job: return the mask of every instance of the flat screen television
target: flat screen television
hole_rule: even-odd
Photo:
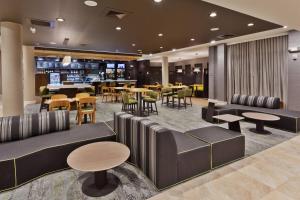
[[[118,64],[117,68],[120,69],[125,69],[125,64]]]
[[[115,68],[115,64],[109,63],[108,63],[106,67],[108,68],[106,69],[114,69]]]

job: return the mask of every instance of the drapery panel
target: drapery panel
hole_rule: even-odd
[[[280,97],[284,104],[287,102],[287,92],[288,60],[288,36],[280,36],[271,38],[236,44],[228,46],[227,61],[227,78],[228,100],[230,101],[233,94],[259,95]]]

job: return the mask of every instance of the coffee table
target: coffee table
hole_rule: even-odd
[[[241,114],[248,119],[250,119],[254,120],[256,124],[256,128],[254,129],[250,129],[250,131],[251,131],[258,134],[271,134],[271,132],[266,130],[264,130],[264,123],[267,121],[277,121],[281,119],[277,116],[269,114],[253,112],[246,112]]]
[[[228,114],[225,114],[221,115],[213,116],[214,119],[216,119],[227,122],[228,124],[229,129],[233,131],[241,132],[240,123],[238,122],[244,119],[244,117],[237,116],[235,115]]]
[[[99,142],[95,143],[92,143],[78,148],[71,152],[67,159],[67,164],[72,168],[84,172],[94,172],[94,180],[90,180],[88,179],[83,183],[82,190],[87,196],[97,197],[106,195],[112,192],[117,186],[112,184],[108,183],[107,178],[107,170],[118,166],[125,162],[128,158],[130,154],[130,151],[128,147],[120,143],[112,142]]]

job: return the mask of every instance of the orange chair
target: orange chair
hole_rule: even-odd
[[[85,98],[80,98],[78,102],[77,111],[77,116],[78,116],[77,120],[79,125],[83,124],[82,123],[82,119],[84,115],[88,115],[92,122],[93,123],[97,122],[96,121],[96,98],[94,97],[83,97]]]

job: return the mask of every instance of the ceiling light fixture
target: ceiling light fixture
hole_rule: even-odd
[[[212,31],[217,31],[221,30],[217,27],[209,29]]]
[[[35,34],[36,32],[36,28],[34,27],[30,27],[30,32],[31,30],[32,34]]]
[[[150,52],[149,56],[153,56],[152,52],[151,54]]]
[[[161,49],[163,49],[162,45],[160,48]]]
[[[59,17],[55,19],[59,22],[64,22],[66,20],[63,18]]]
[[[122,28],[118,26],[119,27],[114,28],[118,31],[122,30]]]
[[[175,48],[171,50],[174,52],[177,50]]]
[[[283,26],[284,29],[287,29],[289,27],[287,26]]]
[[[195,41],[195,39],[193,38],[191,38],[190,41]]]
[[[99,4],[95,1],[91,0],[87,0],[83,2],[85,3],[84,4],[88,6],[93,7],[97,6]]]
[[[55,42],[51,42],[48,44],[54,45],[57,43]]]
[[[248,27],[250,27],[254,26],[254,23],[250,23],[249,22]]]
[[[159,33],[158,36],[161,37],[163,36],[163,33]]]
[[[214,44],[217,42],[214,40],[213,40],[209,43]]]
[[[131,45],[134,47],[137,45],[134,43]]]
[[[136,50],[139,51],[143,51],[141,50]]]
[[[213,18],[217,16],[217,13],[215,12],[211,12],[209,16]]]
[[[159,3],[163,0],[154,0],[154,2]]]

